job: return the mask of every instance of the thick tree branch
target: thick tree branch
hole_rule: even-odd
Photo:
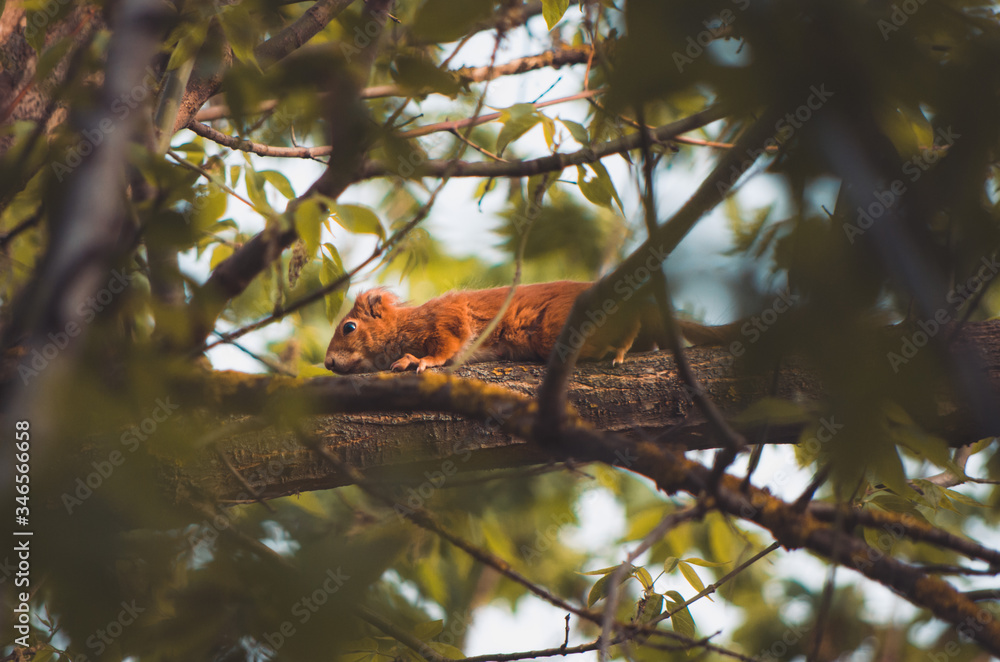
[[[343,454],[345,460],[368,475],[391,480],[437,469],[450,457],[458,470],[496,469],[549,462],[553,458],[502,426],[516,420],[518,427],[532,423],[530,398],[537,392],[544,373],[541,365],[489,363],[464,366],[456,374],[483,382],[489,386],[463,385],[459,391],[440,391],[433,400],[423,389],[425,383],[407,376],[331,377],[302,382],[269,377],[216,373],[206,382],[199,378],[180,387],[189,407],[217,407],[230,414],[249,415],[294,409],[322,416],[311,430]],[[631,439],[673,444],[684,450],[719,447],[692,401],[669,353],[631,354],[620,367],[604,362],[579,365],[570,383],[570,401],[585,425]],[[725,405],[724,413],[731,417],[748,403],[769,395],[791,401],[822,403],[826,395],[810,369],[790,357],[775,377],[746,375],[725,349],[698,347],[686,351],[693,373],[710,398]],[[349,477],[329,471],[285,433],[263,432],[239,436],[229,448],[235,468],[268,498],[303,490],[333,487],[349,483]],[[1000,321],[971,324],[965,331],[970,342],[981,349],[985,369],[993,383],[1000,383]],[[750,443],[795,443],[800,440],[803,424],[762,424],[737,426]],[[227,500],[246,501],[254,499],[223,467],[205,464],[198,471],[197,483],[215,485],[217,494]],[[972,442],[971,423],[956,415],[932,431],[955,446]],[[265,469],[273,461],[283,468],[279,476],[269,475]],[[951,409],[954,404],[942,400],[941,408]]]
[[[272,378],[224,379],[209,391],[186,388],[192,404],[234,410],[283,411],[295,404],[299,411],[326,412],[423,411],[449,412],[488,423],[492,430],[523,439],[532,434],[535,414],[531,399],[498,387],[466,382],[438,374],[390,378],[333,378],[314,380],[302,386]],[[711,506],[733,516],[752,521],[769,530],[782,545],[789,549],[805,548],[855,570],[888,587],[915,604],[926,608],[942,619],[959,626],[976,618],[983,626],[973,636],[990,651],[1000,651],[1000,625],[985,617],[980,608],[944,581],[890,557],[814,513],[785,502],[733,476],[723,475],[713,493]],[[567,457],[582,461],[597,461],[624,467],[653,479],[667,493],[682,491],[698,496],[713,479],[711,469],[685,458],[674,446],[595,430],[574,412],[566,411],[558,442],[549,446],[556,458]],[[950,547],[961,546],[960,539],[937,538],[915,527],[903,526],[900,536]],[[994,344],[987,361],[993,381],[1000,377],[995,369],[1000,352]],[[304,487],[288,475],[274,481],[286,490]],[[692,350],[692,363],[704,353],[721,360],[718,350]],[[983,323],[975,328],[997,335],[1000,323]],[[582,373],[580,390],[584,391],[592,384],[593,372]],[[995,553],[965,546],[980,558],[995,559]],[[618,370],[605,364],[596,364],[594,370]],[[658,380],[663,372],[653,370],[650,379]],[[337,443],[341,454],[351,445]],[[586,401],[581,402],[578,409],[586,411]],[[667,363],[668,356],[652,357]],[[510,366],[513,371],[523,370],[522,366]],[[449,461],[460,463],[457,454]],[[665,403],[668,410],[677,401]]]

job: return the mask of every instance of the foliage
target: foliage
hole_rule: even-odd
[[[14,421],[30,421],[30,505],[32,618],[27,636],[35,659],[455,659],[468,652],[470,626],[487,604],[520,612],[529,599],[549,601],[559,612],[544,628],[557,650],[571,609],[565,645],[624,659],[733,658],[981,659],[1000,650],[995,590],[977,575],[996,571],[996,559],[966,558],[955,540],[978,539],[997,524],[996,379],[958,338],[960,324],[993,318],[998,308],[1000,93],[1000,9],[995,3],[942,0],[838,3],[740,0],[542,0],[380,0],[300,3],[242,0],[232,3],[4,3],[0,43],[7,85],[0,150],[0,311],[4,343],[0,391],[5,458],[15,455]],[[338,464],[384,448],[363,438],[340,459],[318,452],[314,401],[276,398],[235,410],[219,404],[253,379],[211,370],[203,356],[215,344],[238,343],[269,374],[268,395],[318,382],[331,327],[358,288],[383,283],[418,303],[450,289],[563,279],[590,280],[625,269],[650,241],[682,307],[701,305],[692,270],[723,262],[696,242],[729,224],[726,253],[742,275],[729,284],[738,340],[717,352],[718,370],[765,377],[775,388],[726,411],[725,427],[706,425],[722,449],[729,424],[757,445],[752,453],[697,456],[733,478],[704,480],[693,463],[671,474],[552,444],[541,451],[567,464],[527,470],[512,450],[504,471],[450,471],[479,439],[455,439],[455,456],[371,482]],[[281,463],[298,451],[348,477],[338,489],[308,491]],[[609,496],[626,521],[619,540],[580,540],[589,527],[588,497]],[[567,83],[537,99],[484,95],[514,77],[555,85],[557,67]],[[824,398],[809,401],[774,375],[798,361],[823,385]],[[221,486],[203,478],[233,457],[250,457],[258,472]],[[863,577],[843,554],[849,539],[885,561]],[[241,480],[282,498],[227,500]],[[646,266],[635,289],[670,291]],[[474,251],[454,248],[455,228],[476,232]],[[749,494],[774,499],[759,509],[726,506]],[[911,568],[921,577],[909,594],[892,581]],[[794,453],[776,448],[773,436],[797,434]],[[900,595],[884,610],[877,589],[880,581]],[[0,652],[13,658],[17,631],[7,629]],[[14,472],[4,472],[6,504],[16,498]],[[11,623],[21,599],[12,593],[2,605]],[[436,210],[446,202],[463,217],[445,220]],[[682,245],[692,224],[719,206]],[[692,385],[670,406],[685,407]]]

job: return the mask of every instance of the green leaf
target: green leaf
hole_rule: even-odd
[[[542,12],[548,28],[550,31],[560,21],[567,10],[569,6],[569,0],[542,0]]]
[[[474,24],[493,15],[493,0],[427,0],[420,9],[413,23],[413,34],[427,41],[443,43],[457,40],[467,34]]]
[[[310,260],[315,255],[320,243],[322,223],[327,217],[325,206],[318,200],[313,197],[304,201],[296,207],[294,214],[294,224],[296,232],[305,243],[306,255]]]
[[[442,642],[428,642],[428,646],[440,655],[447,659],[465,659],[464,653],[456,647]]]
[[[271,170],[259,171],[259,174],[263,176],[265,180],[277,189],[285,198],[290,200],[296,197],[292,185],[286,176],[278,171]]]
[[[665,600],[661,594],[653,593],[643,597],[638,603],[636,622],[642,624],[648,623],[661,614]]]
[[[242,62],[259,66],[254,51],[257,43],[259,28],[248,6],[244,4],[227,6],[217,17],[235,57]]]
[[[677,557],[670,556],[665,559],[664,564],[664,573],[669,574],[673,572],[678,566],[679,560]]]
[[[330,204],[331,210],[335,221],[344,228],[354,233],[377,235],[381,239],[385,240],[385,231],[378,216],[372,209],[360,205],[344,204]]]
[[[572,120],[560,119],[560,122],[564,124],[569,131],[574,140],[575,140],[582,145],[586,146],[590,144],[590,139],[587,130],[580,124]]]
[[[762,398],[734,417],[733,422],[741,426],[752,426],[770,424],[780,425],[789,424],[807,423],[812,419],[802,407],[789,401],[776,398]]]
[[[649,572],[644,567],[635,567],[632,574],[638,579],[646,591],[651,591],[653,587],[653,580]]]
[[[36,66],[35,79],[40,80],[44,79],[62,62],[72,46],[74,42],[72,38],[66,37],[53,44],[38,57]]]
[[[704,567],[722,567],[728,564],[730,562],[712,562],[704,560],[699,558],[693,557],[681,559],[687,563]]]
[[[320,281],[323,286],[327,286],[343,276],[345,272],[339,254],[334,246],[328,242],[322,246],[329,255],[323,253],[323,264],[319,274]],[[324,295],[325,311],[327,319],[331,323],[335,320],[343,304],[347,287],[346,285]]]
[[[232,246],[225,244],[219,244],[213,251],[210,263],[210,269],[214,270],[219,264],[232,255],[234,251]]]
[[[605,575],[609,574],[614,571],[621,566],[613,566],[611,567],[603,568],[601,569],[583,572],[579,572],[578,574],[583,575],[594,576],[601,575]]]
[[[167,67],[168,71],[176,69],[186,62],[194,58],[205,41],[210,25],[210,21],[199,21],[185,24],[179,28],[181,33],[171,54]]]
[[[411,631],[414,636],[422,641],[426,641],[436,636],[442,632],[444,628],[444,623],[443,619],[439,619],[417,624]]]
[[[679,611],[670,618],[671,623],[674,630],[677,634],[693,639],[696,637],[696,630],[695,623],[688,608],[684,606],[683,610]],[[671,612],[679,608],[686,601],[678,591],[665,591],[665,595],[668,599],[665,606],[667,611]]]
[[[952,489],[945,489],[946,496],[956,502],[965,505],[976,507],[984,507],[986,505],[969,496],[956,491]]]
[[[259,213],[268,217],[276,215],[273,209],[267,201],[264,189],[265,178],[248,165],[246,167],[246,186],[249,199]]]
[[[581,192],[589,201],[602,206],[609,206],[611,198],[610,194],[608,194],[595,184],[596,177],[587,180],[587,173],[583,165],[577,165],[578,177],[578,185]]]
[[[542,114],[541,119],[543,130],[543,135],[547,145],[552,150],[554,146],[555,136],[555,125],[554,120]]]
[[[395,69],[397,82],[412,94],[416,95],[434,92],[442,94],[454,99],[461,90],[461,85],[453,74],[439,68],[425,58],[401,55],[395,59]]]
[[[596,161],[588,165],[598,175],[597,180],[598,184],[607,191],[616,202],[623,215],[624,215],[623,205],[610,176],[606,169],[600,161]]]
[[[704,584],[693,568],[687,563],[681,560],[678,565],[681,573],[692,587],[699,593],[705,589]]]
[[[594,585],[591,589],[588,595],[587,605],[589,609],[600,600],[606,597],[610,589],[610,582],[613,576],[614,576],[612,572],[601,577]]]
[[[211,231],[216,231],[219,227],[218,221],[226,211],[228,204],[228,195],[226,191],[216,185],[209,185],[203,195],[196,197],[193,205],[195,224],[198,228],[207,228],[211,227]]]
[[[523,135],[541,121],[542,117],[531,103],[520,103],[500,111],[503,127],[498,135],[496,148],[498,155],[502,156],[504,149],[512,142]]]

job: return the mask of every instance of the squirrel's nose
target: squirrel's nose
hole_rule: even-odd
[[[336,373],[334,360],[331,356],[326,356],[324,365],[327,369]]]

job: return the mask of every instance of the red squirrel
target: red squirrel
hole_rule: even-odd
[[[384,289],[369,290],[358,296],[353,307],[338,325],[326,353],[325,367],[340,374],[371,372],[388,369],[402,371],[415,367],[417,373],[431,367],[446,365],[476,339],[497,314],[510,291],[509,286],[482,290],[452,291],[418,306],[401,305],[397,297]],[[591,286],[590,282],[559,281],[518,286],[511,302],[495,329],[467,362],[502,360],[543,362],[547,361],[578,295]],[[614,364],[621,363],[634,344],[638,349],[652,349],[663,328],[654,305],[636,315],[620,315],[624,322],[612,318],[605,324],[600,324],[581,349],[580,359],[598,360],[614,352]],[[707,327],[679,320],[680,332],[694,344],[712,344],[723,341],[725,327]]]

